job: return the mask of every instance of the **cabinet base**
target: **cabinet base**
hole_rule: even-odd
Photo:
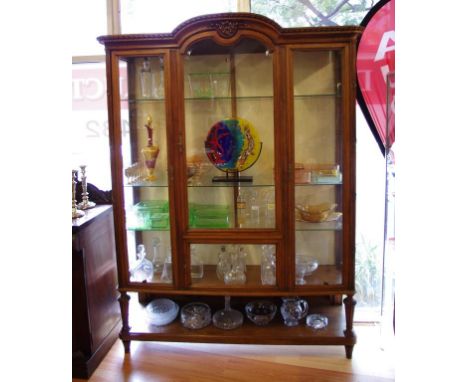
[[[72,377],[74,378],[89,379],[93,373],[107,354],[119,336],[119,332],[121,331],[121,324],[120,320],[109,333],[108,335],[96,351],[92,355],[88,357],[84,355],[80,352],[72,355]]]
[[[177,320],[168,325],[162,326],[148,325],[144,305],[140,304],[137,298],[130,298],[129,308],[131,321],[129,331],[120,333],[120,337],[128,353],[131,341],[157,341],[180,342],[245,344],[290,345],[326,345],[345,346],[346,358],[351,358],[353,347],[356,343],[356,337],[352,328],[346,329],[345,305],[331,305],[327,297],[317,297],[309,298],[310,304],[309,313],[315,313],[325,315],[330,320],[328,325],[325,329],[315,330],[305,325],[305,318],[301,321],[299,326],[289,327],[284,324],[279,311],[273,321],[266,326],[258,326],[254,324],[245,316],[243,326],[234,330],[223,330],[211,325],[202,329],[196,330],[187,329]],[[238,306],[234,303],[232,308],[243,311],[243,303]],[[213,303],[212,308],[212,313],[222,306],[216,307]],[[179,304],[182,308],[183,302],[179,300]]]

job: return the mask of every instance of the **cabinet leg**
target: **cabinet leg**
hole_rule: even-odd
[[[353,295],[348,295],[344,300],[346,320],[346,328],[344,331],[345,336],[355,342],[356,338],[355,334],[353,330],[353,325],[354,309],[357,301],[353,297]],[[345,345],[346,357],[351,360],[354,344],[352,345]]]
[[[125,349],[125,353],[129,353],[130,349],[130,340],[127,340],[130,329],[129,322],[129,304],[130,296],[125,292],[121,292],[120,299],[119,297],[119,302],[121,310],[122,320],[122,329],[120,334],[120,338],[121,338]]]
[[[345,345],[346,358],[348,359],[352,359],[352,356],[354,345]]]
[[[129,340],[122,340],[123,346],[124,346],[124,350],[125,354],[129,354],[130,352],[130,345],[131,341]]]

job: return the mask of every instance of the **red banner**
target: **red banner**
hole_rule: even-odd
[[[395,65],[395,0],[391,0],[381,7],[382,2],[376,5],[376,12],[370,11],[370,17],[363,21],[365,28],[359,44],[357,56],[357,76],[361,94],[359,98],[361,107],[371,127],[380,139],[379,147],[389,149],[395,140],[394,117],[394,105],[395,83],[394,79]]]

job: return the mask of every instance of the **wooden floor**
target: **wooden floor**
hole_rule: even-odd
[[[269,382],[294,381],[327,382],[387,382],[394,381],[394,370],[392,344],[387,342],[383,348],[379,327],[371,325],[354,325],[359,343],[355,346],[352,360],[345,359],[344,346],[272,346],[147,342],[131,342],[131,354],[125,356],[122,343],[118,340],[88,382],[158,382],[162,381],[179,382],[215,382],[228,381]],[[86,381],[81,379],[73,379],[73,382]]]

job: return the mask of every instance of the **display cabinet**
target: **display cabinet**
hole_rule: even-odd
[[[131,340],[222,342],[227,343],[315,344],[344,345],[349,359],[356,340],[353,330],[355,182],[355,64],[356,42],[362,30],[358,27],[283,28],[263,16],[243,13],[230,13],[196,17],[178,26],[172,33],[104,36],[97,39],[105,45],[107,61],[109,127],[120,298],[123,326],[120,336],[128,353]],[[167,325],[159,326],[149,324],[145,316],[145,304],[154,298],[169,298],[181,307],[190,302],[205,302],[214,312],[227,302],[244,314],[247,302],[266,299],[277,307],[277,314],[268,325],[258,326],[245,317],[241,326],[231,330],[224,330],[212,324],[197,330],[185,328],[178,319]],[[328,317],[328,325],[319,331],[305,324],[305,317],[295,326],[285,326],[282,318],[286,296],[306,301],[309,314],[320,313]],[[140,299],[130,298],[131,292],[138,292]]]

